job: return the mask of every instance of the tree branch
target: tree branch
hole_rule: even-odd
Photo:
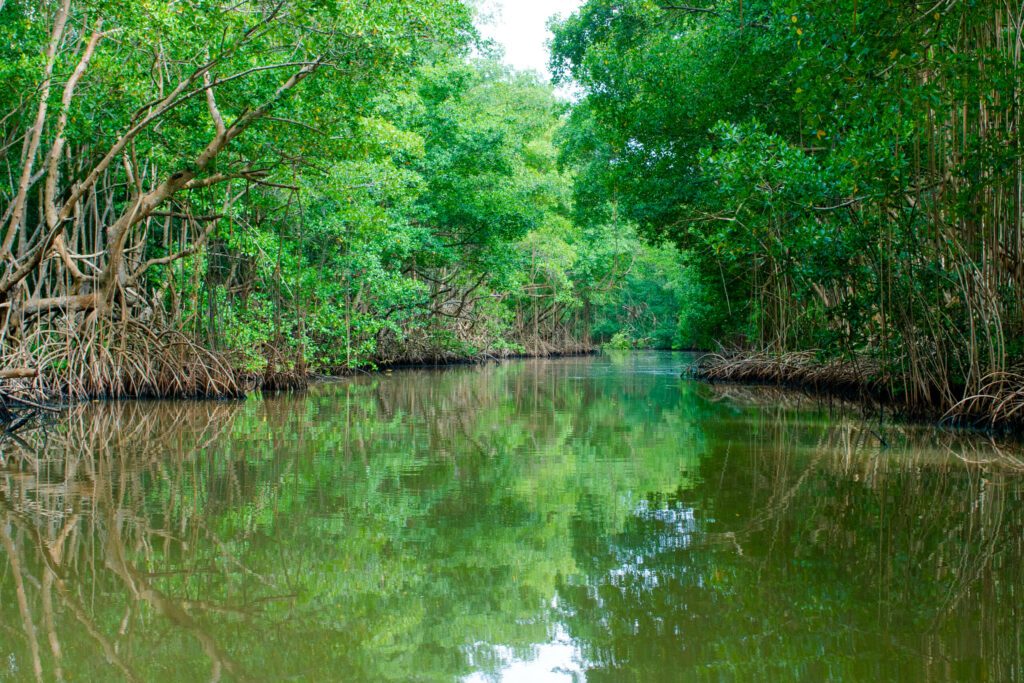
[[[53,29],[47,50],[47,55],[36,118],[30,130],[32,135],[27,139],[23,159],[23,166],[8,225],[7,232],[0,250],[0,258],[6,258],[9,254],[24,213],[29,181],[32,177],[35,157],[38,151],[45,122],[52,79],[58,49],[62,40],[70,9],[70,0],[64,0],[55,17]]]

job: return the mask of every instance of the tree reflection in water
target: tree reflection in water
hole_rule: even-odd
[[[805,679],[1008,679],[1022,676],[1023,493],[1018,459],[977,438],[912,427],[879,429],[836,406],[820,406],[783,394],[708,387],[677,380],[683,356],[643,355],[519,363],[441,372],[406,372],[321,386],[306,395],[233,403],[104,403],[78,407],[52,427],[3,441],[0,536],[6,563],[0,578],[0,646],[13,680],[535,680],[542,672],[554,680]]]

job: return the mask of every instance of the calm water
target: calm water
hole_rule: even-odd
[[[637,354],[366,377],[318,387],[305,396],[231,403],[92,404],[49,430],[4,441],[0,495],[0,680],[136,681],[630,681],[1024,680],[1024,473],[980,440],[917,428],[881,427],[786,394],[710,387],[678,379],[687,355]]]

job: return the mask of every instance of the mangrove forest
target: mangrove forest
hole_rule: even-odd
[[[701,370],[710,378],[793,382],[881,395],[908,410],[1008,425],[1024,417],[1024,252],[1020,123],[1020,70],[1024,11],[1001,2],[901,3],[850,0],[820,10],[816,3],[739,0],[704,6],[593,0],[552,24],[550,63],[555,83],[573,88],[562,98],[542,77],[503,66],[500,48],[477,30],[480,6],[455,0],[158,2],[7,0],[0,8],[2,207],[0,218],[0,372],[15,392],[29,387],[52,397],[225,396],[303,385],[310,376],[395,364],[586,351],[600,345],[716,350]]]
[[[667,681],[1024,681],[1024,4],[999,0],[0,0],[0,681],[309,681],[497,683],[642,683]]]

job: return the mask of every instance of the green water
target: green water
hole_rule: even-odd
[[[128,403],[87,405],[51,428],[4,441],[0,516],[0,680],[84,681],[628,681],[1021,680],[1024,675],[1024,473],[981,439],[921,429],[866,424],[854,413],[777,392],[716,388],[678,379],[690,357],[679,354],[638,354],[393,373],[318,386],[306,395],[231,403]]]

